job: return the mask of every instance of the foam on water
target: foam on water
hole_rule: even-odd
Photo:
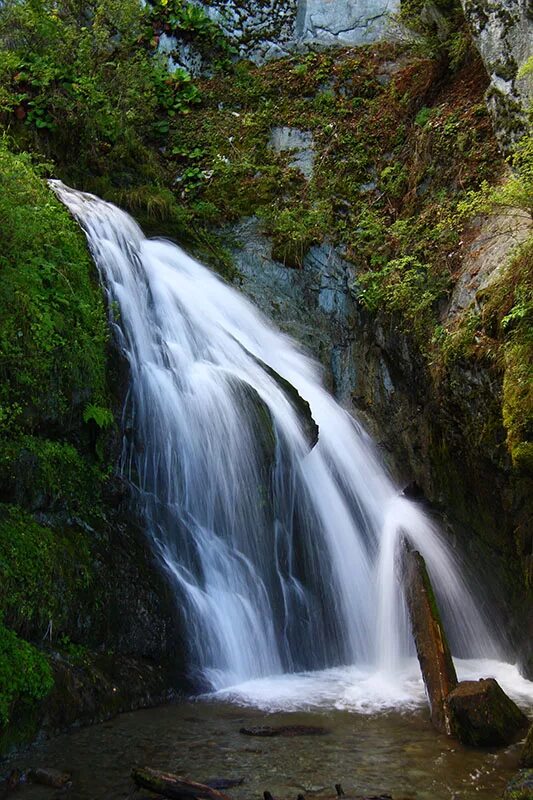
[[[327,670],[273,676],[245,682],[201,697],[208,700],[221,700],[244,706],[250,706],[269,713],[326,710],[330,709],[343,710],[365,714],[373,714],[394,711],[410,711],[426,704],[425,690],[417,659],[405,659],[394,675],[368,667],[353,666],[332,668]],[[508,694],[525,710],[533,713],[533,683],[522,677],[515,665],[488,659],[456,659],[455,664],[459,680],[476,680],[482,677],[494,677]]]

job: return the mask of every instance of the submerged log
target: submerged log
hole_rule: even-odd
[[[457,677],[451,654],[424,559],[418,551],[411,550],[404,540],[402,552],[402,563],[405,591],[414,640],[430,707],[431,720],[435,728],[445,734],[452,735],[452,722],[447,700],[448,695],[458,685]]]
[[[289,737],[315,735],[326,735],[329,731],[321,726],[295,725],[288,725],[286,726],[276,726],[272,727],[268,726],[254,727],[250,728],[242,727],[239,732],[243,735],[261,737],[276,737],[278,736]]]
[[[71,781],[71,774],[50,768],[37,768],[35,769],[30,769],[27,776],[29,781],[54,788],[63,788],[69,785]]]
[[[230,778],[212,778],[205,781],[205,785],[213,789],[220,790],[224,790],[238,786],[242,785],[245,781],[244,776],[239,778],[232,779]]]
[[[447,700],[454,735],[464,744],[480,747],[487,746],[507,745],[514,741],[529,724],[527,717],[505,693],[493,677],[476,681],[462,681],[449,695]]]
[[[335,788],[337,792],[336,798],[341,797],[345,800],[393,800],[392,796],[388,793],[357,795],[351,793],[345,794],[340,784],[336,784]],[[335,800],[337,799],[330,794],[328,795],[318,795],[314,796],[314,800]],[[341,790],[341,795],[338,791],[337,786],[339,786]]]
[[[131,776],[138,787],[149,790],[172,800],[229,800],[228,796],[204,784],[195,782],[183,777],[145,767],[146,768],[134,768]]]

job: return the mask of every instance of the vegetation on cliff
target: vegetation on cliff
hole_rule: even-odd
[[[102,295],[84,239],[62,205],[58,202],[27,155],[12,155],[4,142],[0,144],[0,224],[4,235],[0,264],[0,512],[0,617],[2,621],[2,669],[13,679],[0,682],[0,716],[3,723],[9,718],[10,704],[19,697],[39,698],[51,687],[50,670],[43,654],[19,637],[41,642],[47,633],[59,636],[66,616],[71,615],[79,589],[89,582],[87,537],[73,519],[78,515],[89,521],[98,515],[100,487],[105,477],[98,425],[84,422],[88,409],[99,409],[101,425],[112,420],[106,380],[106,350],[108,335]],[[42,515],[42,524],[37,523],[33,514]]]

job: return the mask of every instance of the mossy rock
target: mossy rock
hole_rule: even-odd
[[[518,707],[503,691],[495,679],[489,678],[476,681],[463,681],[448,695],[447,700],[454,734],[463,744],[479,747],[486,747],[511,744],[515,740],[528,724],[528,719]]]

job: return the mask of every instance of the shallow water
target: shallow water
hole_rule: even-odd
[[[125,714],[99,726],[82,729],[38,745],[7,763],[5,771],[12,767],[48,766],[66,770],[73,774],[73,787],[68,793],[27,785],[16,796],[22,800],[118,800],[128,797],[133,787],[129,776],[133,766],[146,766],[176,772],[201,781],[216,777],[228,778],[245,777],[245,784],[227,792],[236,800],[259,799],[266,788],[276,797],[294,799],[300,792],[312,799],[314,795],[334,794],[333,784],[340,782],[347,793],[391,793],[395,799],[438,800],[493,800],[500,796],[507,781],[518,767],[519,745],[497,750],[469,750],[433,731],[423,697],[423,687],[415,665],[405,664],[403,691],[388,695],[386,679],[347,668],[250,682],[227,692],[233,703],[213,696],[155,709]],[[514,667],[487,662],[457,662],[460,678],[494,674],[528,713],[533,713],[533,684],[521,679]],[[259,738],[242,735],[239,730],[242,726],[315,724],[328,728],[328,735],[287,738]],[[267,707],[305,710],[265,711]]]

